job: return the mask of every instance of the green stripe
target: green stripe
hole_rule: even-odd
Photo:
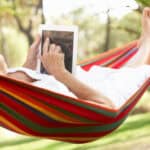
[[[81,103],[78,101],[72,98],[67,98],[61,95],[56,94],[49,91],[42,90],[37,87],[34,87],[34,90],[32,87],[28,86],[27,88],[34,92],[36,91],[37,92],[41,93],[46,94],[46,95],[50,100],[52,96],[53,97],[55,98],[66,102],[80,107],[83,108],[88,109],[86,110],[90,110],[99,114],[103,114],[103,115],[111,117],[115,117],[118,113],[116,112],[112,112],[110,111],[109,113],[109,110],[104,110],[104,108],[97,108],[93,106],[93,107],[89,105],[82,103]],[[6,94],[11,96],[13,97],[15,97],[10,94],[2,90],[3,93],[7,93]],[[35,100],[38,98],[33,96],[31,97],[34,98]],[[22,86],[21,83],[20,85]],[[51,97],[48,97],[49,96]]]
[[[93,121],[89,119],[85,118],[73,113],[59,107],[52,105],[51,104],[44,101],[38,98],[36,98],[36,101],[38,101],[43,104],[50,108],[54,108],[53,109],[58,111],[72,118],[74,118],[83,123],[86,123],[84,122],[89,123],[94,123],[92,122],[96,123],[96,121]],[[13,102],[13,99],[22,103],[23,103],[28,106],[32,108],[33,110],[34,108],[33,107],[27,104],[11,95],[5,94],[7,93],[1,92],[3,93],[7,96],[9,96],[9,97]],[[39,112],[43,114],[48,117],[50,116],[48,116],[44,113],[39,110]],[[34,97],[29,95],[27,95],[33,99]]]
[[[104,110],[104,108],[97,108],[93,106],[87,105],[89,104],[81,103],[78,101],[74,99],[70,98],[66,98],[62,96],[55,94],[49,92],[48,94],[47,92],[47,95],[52,96],[56,98],[72,104],[78,106],[82,108],[84,108],[88,110],[90,110],[99,114],[100,114],[111,117],[115,117],[117,114],[116,112],[112,112],[110,111],[109,113],[109,110]]]
[[[91,121],[91,120],[80,116],[71,112],[66,110],[54,105],[52,105],[49,103],[42,100],[38,98],[36,98],[36,100],[40,102],[41,103],[42,103],[47,106],[47,107],[52,108],[70,117],[78,120],[84,123],[84,122],[89,123],[93,123],[93,121]],[[29,96],[33,99],[35,99],[33,96]]]
[[[97,108],[93,106],[93,107],[88,105],[84,103],[80,103],[80,102],[72,98],[68,98],[61,95],[56,94],[49,92],[45,91],[41,91],[38,89],[40,91],[37,91],[48,95],[47,96],[47,97],[50,96],[50,98],[53,97],[57,99],[62,100],[68,103],[70,103],[74,105],[78,106],[82,108],[84,108],[88,110],[90,110],[99,114],[102,114],[106,116],[114,117],[118,114],[115,112],[109,112],[109,110],[105,110],[102,108]],[[36,97],[35,99],[37,99]]]
[[[60,112],[61,112],[66,115],[70,117],[78,120],[83,123],[90,123],[90,124],[94,122],[95,121],[90,120],[86,118],[84,118],[78,115],[68,111],[55,106],[51,106],[53,105],[49,106],[47,106],[54,109]],[[96,121],[95,122],[96,124]]]
[[[85,127],[80,127],[80,125],[77,125],[77,127],[65,127],[53,128],[43,127],[37,124],[36,124],[30,120],[29,120],[20,114],[19,114],[14,110],[13,110],[6,106],[2,104],[2,108],[10,115],[23,124],[27,127],[33,130],[34,131],[41,133],[53,134],[56,133],[76,133],[74,132],[79,133],[94,133],[98,132],[109,131],[119,126],[125,119],[126,118],[123,118],[117,122],[111,124],[103,125],[96,125],[91,127],[83,126]]]

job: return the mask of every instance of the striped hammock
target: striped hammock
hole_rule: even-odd
[[[76,99],[57,93],[44,89],[22,82],[2,76],[0,76],[0,126],[15,132],[25,135],[46,138],[74,143],[84,143],[92,141],[104,136],[116,129],[126,118],[129,113],[138,101],[144,92],[150,84],[150,78],[143,84],[139,90],[131,96],[124,105],[117,109],[112,109],[101,105],[96,103],[88,102],[84,100],[80,99]],[[81,65],[87,71],[91,66],[96,65],[100,65],[115,68],[119,68],[125,64],[138,50],[136,47],[137,42],[136,41],[124,46],[99,55],[94,58],[82,62]]]

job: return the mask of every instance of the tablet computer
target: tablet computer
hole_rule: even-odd
[[[57,25],[48,25],[44,24],[40,26],[41,43],[39,52],[41,56],[43,52],[43,46],[44,42],[47,37],[49,38],[51,44],[53,43],[60,46],[62,50],[63,54],[64,52],[65,58],[64,63],[67,70],[72,73],[75,74],[76,65],[77,57],[77,53],[78,35],[78,30],[77,26],[73,26]],[[38,60],[37,70],[38,72],[47,74],[47,72],[43,66],[40,60]]]

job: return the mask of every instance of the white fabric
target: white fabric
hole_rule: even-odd
[[[118,107],[125,103],[126,100],[136,92],[146,79],[150,77],[150,67],[149,65],[145,65],[140,67],[134,68],[129,68],[125,67],[120,69],[114,69],[102,67],[94,66],[87,72],[82,69],[79,67],[77,67],[76,76],[81,82],[83,82],[91,87],[96,88],[94,89],[98,90],[105,96],[109,99]],[[37,80],[39,80],[32,83],[35,85],[44,88],[49,89],[58,93],[60,93],[73,97],[77,97],[71,92],[70,92],[66,86],[58,81],[52,76],[37,73],[34,71],[24,68],[18,68],[14,69],[10,69],[9,72],[23,71],[27,74],[32,78]]]

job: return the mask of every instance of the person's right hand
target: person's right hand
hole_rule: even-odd
[[[48,38],[47,38],[44,43],[43,48],[43,53],[41,57],[41,60],[44,67],[48,73],[54,75],[55,77],[60,75],[66,71],[66,69],[64,63],[64,53],[62,53],[61,47],[58,45],[54,44],[50,44],[50,42]]]

